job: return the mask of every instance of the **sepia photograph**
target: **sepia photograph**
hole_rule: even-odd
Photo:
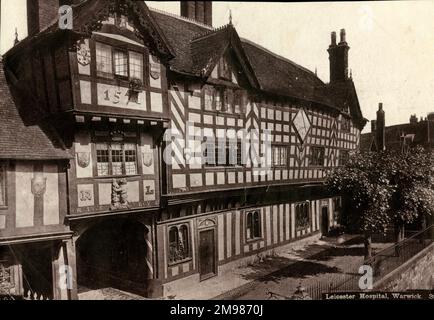
[[[295,300],[337,300],[343,304],[351,300],[434,300],[434,1],[239,2],[205,1],[59,0],[0,0],[0,301],[56,300],[83,301],[129,300],[168,303],[160,313],[169,319],[241,316],[246,319],[262,318],[271,312],[270,300],[288,304]]]

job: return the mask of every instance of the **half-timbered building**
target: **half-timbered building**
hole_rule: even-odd
[[[335,224],[334,215],[340,208],[338,195],[329,195],[322,185],[328,170],[344,163],[350,152],[358,147],[361,131],[366,122],[362,115],[353,81],[348,75],[348,47],[345,30],[341,31],[339,44],[334,32],[329,49],[331,76],[330,83],[324,83],[312,72],[248,40],[240,38],[232,23],[216,29],[212,27],[212,2],[181,2],[181,17],[149,8],[144,2],[125,0],[93,0],[81,1],[33,0],[28,4],[29,36],[5,54],[6,68],[11,76],[10,84],[21,98],[17,109],[36,111],[36,119],[51,124],[64,147],[73,158],[60,177],[61,224],[73,233],[70,248],[74,287],[70,294],[76,298],[77,289],[108,285],[137,292],[149,297],[176,295],[187,286],[193,286],[290,243],[310,236],[324,234]],[[69,4],[73,10],[62,8],[59,19],[59,5]],[[64,16],[74,23],[68,24]],[[9,227],[6,232],[16,232]]]

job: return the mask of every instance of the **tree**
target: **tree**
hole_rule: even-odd
[[[348,200],[350,210],[346,210],[345,223],[351,226],[364,234],[365,252],[365,259],[372,257],[372,234],[376,232],[384,232],[386,227],[391,223],[390,210],[390,202],[393,192],[393,187],[389,182],[387,174],[379,165],[381,162],[381,155],[377,153],[369,153],[357,153],[352,156],[347,164],[332,171],[328,176],[326,180],[326,184],[331,192],[341,195]]]
[[[383,165],[387,178],[394,187],[390,208],[391,210],[390,214],[394,224],[396,233],[396,243],[402,241],[404,237],[405,225],[411,224],[420,218],[424,219],[432,214],[434,210],[434,193],[433,166],[432,153],[418,146],[404,153],[392,151],[385,152],[382,157]]]

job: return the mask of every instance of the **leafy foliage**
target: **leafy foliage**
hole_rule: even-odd
[[[351,210],[347,210],[346,223],[356,227],[360,231],[366,233],[383,232],[386,227],[392,224],[398,227],[408,223],[412,223],[422,215],[431,215],[434,210],[434,194],[433,163],[431,154],[419,146],[406,153],[400,153],[392,151],[388,151],[377,153],[357,153],[353,155],[345,166],[333,170],[328,176],[326,184],[331,191],[343,195],[349,202]]]

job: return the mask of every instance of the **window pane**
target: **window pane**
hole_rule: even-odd
[[[134,144],[125,144],[124,148],[125,152],[125,164],[126,174],[129,175],[133,175],[137,174],[137,166],[136,145]]]
[[[6,206],[6,167],[4,164],[0,164],[0,206]]]
[[[119,76],[122,76],[127,77],[128,75],[128,58],[126,53],[122,51],[115,51],[114,56],[115,74]]]
[[[109,151],[108,144],[98,144],[96,145],[97,159],[97,168],[98,176],[105,176],[109,175]]]
[[[179,245],[180,257],[181,260],[187,259],[189,256],[189,246],[188,242],[189,240],[188,227],[186,226],[181,226],[180,231],[179,237],[180,237]]]
[[[111,46],[105,45],[100,43],[96,43],[96,55],[97,71],[97,75],[103,77],[111,77],[113,72],[112,69],[112,50]]]
[[[177,246],[178,248],[178,229],[175,227],[174,227],[170,229],[169,234],[169,261],[172,263],[176,261],[177,261],[178,251]]]
[[[254,215],[254,236],[255,238],[259,238],[261,237],[260,222],[260,214],[259,212],[255,212]]]
[[[252,214],[251,212],[247,214],[247,231],[246,229],[247,235],[247,239],[251,239],[253,238],[253,234],[252,230],[253,226],[253,212]]]
[[[122,144],[112,144],[111,147],[112,170],[112,175],[121,175],[123,174],[122,170],[123,158]]]
[[[133,78],[143,80],[143,55],[139,53],[133,52],[129,52],[130,58],[130,77]]]
[[[215,165],[216,163],[215,151],[215,147],[214,143],[210,142],[206,142],[205,145],[204,156],[206,165]]]

